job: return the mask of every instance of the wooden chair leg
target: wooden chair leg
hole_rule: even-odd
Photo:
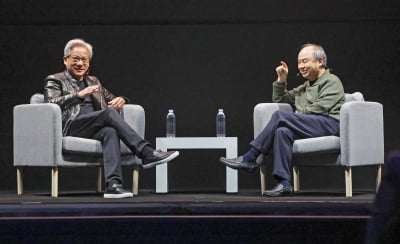
[[[51,173],[51,196],[56,198],[57,196],[58,198],[58,168],[52,168]]]
[[[138,194],[139,177],[139,166],[135,166],[133,167],[132,178],[133,176],[132,189],[133,195],[137,196]]]
[[[346,167],[345,170],[345,177],[346,197],[352,197],[352,176],[351,167]]]
[[[300,182],[299,178],[300,176],[299,172],[299,168],[295,166],[293,166],[293,182],[294,192],[299,192],[300,190]]]
[[[23,193],[23,168],[21,167],[17,167],[17,193],[18,195],[22,195]]]
[[[102,192],[102,187],[103,169],[102,167],[98,167],[97,169],[98,171],[97,178],[96,189],[97,187],[96,192],[98,193]]]
[[[376,190],[377,192],[381,183],[382,171],[382,165],[378,165],[378,169],[376,181]]]
[[[265,190],[266,192],[266,167],[265,165],[261,165],[260,168],[260,175],[261,191],[261,195]]]

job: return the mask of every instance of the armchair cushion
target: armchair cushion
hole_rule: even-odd
[[[64,136],[66,137],[62,137],[62,150],[64,153],[77,154],[88,154],[100,156],[102,155],[102,146],[100,141],[92,139],[81,138],[77,137],[69,136]],[[121,143],[121,154],[122,156],[126,156],[132,154],[130,150],[124,145],[126,144]]]
[[[345,102],[358,101],[364,101],[364,98],[362,93],[358,92],[353,92],[355,93],[346,93],[345,96]]]
[[[39,93],[36,93],[32,95],[30,99],[30,104],[35,104],[44,103],[44,95]]]
[[[293,145],[293,153],[296,154],[310,154],[318,152],[318,154],[325,153],[338,153],[340,150],[340,141],[339,137],[335,136],[326,136],[322,137],[318,137],[314,138],[304,139],[295,140],[294,144]]]

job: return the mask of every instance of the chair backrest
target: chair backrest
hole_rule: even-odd
[[[358,92],[356,92],[349,94],[350,93],[346,93],[345,96],[345,102],[358,101],[364,101],[364,98],[362,93]]]
[[[44,95],[39,93],[36,93],[32,95],[30,99],[30,104],[37,104],[44,103]]]

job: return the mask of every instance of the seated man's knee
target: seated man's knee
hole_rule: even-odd
[[[293,136],[293,132],[289,129],[286,127],[279,127],[276,129],[275,136],[277,138],[292,138]]]
[[[111,107],[106,107],[108,108],[104,109],[104,112],[107,113],[112,113],[119,114],[119,112],[115,109]]]
[[[292,132],[286,127],[278,127],[276,130],[275,134],[278,135],[286,135]]]
[[[107,127],[102,128],[102,131],[104,135],[111,136],[117,136],[117,132],[115,128],[107,126]]]
[[[292,112],[280,110],[278,110],[276,111],[272,114],[271,120],[280,120],[285,119],[289,117],[294,113]]]
[[[109,118],[121,117],[119,112],[115,109],[111,107],[109,107],[105,109],[104,108],[103,113],[104,115]]]

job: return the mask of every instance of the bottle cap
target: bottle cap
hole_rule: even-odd
[[[169,109],[168,111],[169,113],[173,113],[175,111],[173,109]]]
[[[218,109],[218,112],[223,112],[223,109]]]

